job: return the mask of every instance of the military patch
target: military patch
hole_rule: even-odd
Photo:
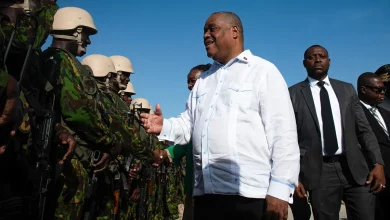
[[[95,81],[92,77],[88,76],[82,76],[82,82],[84,89],[85,93],[89,94],[90,95],[94,95],[96,94],[98,89],[97,86],[96,82]]]

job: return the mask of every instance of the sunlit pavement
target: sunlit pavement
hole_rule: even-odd
[[[347,220],[345,207],[343,203],[340,210],[340,220]],[[288,220],[294,220],[290,207],[289,206]],[[310,220],[314,220],[313,214],[310,219]]]

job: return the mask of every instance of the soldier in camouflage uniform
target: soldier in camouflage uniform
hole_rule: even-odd
[[[127,58],[123,56],[117,55],[112,55],[114,56],[110,56],[110,58],[113,62],[114,63],[117,75],[117,82],[118,80],[120,90],[122,90],[126,89],[127,85],[130,80],[130,76],[133,74],[134,74],[133,66],[130,60],[130,59]]]
[[[110,58],[103,55],[97,54],[93,54],[84,58],[81,63],[88,68],[91,74],[95,78],[99,91],[103,94],[98,98],[108,110],[108,114],[112,115],[112,117],[117,117],[122,120],[121,116],[116,113],[110,92],[107,88],[106,83],[109,73],[114,73],[115,71],[114,65]],[[108,167],[109,171],[105,173],[105,178],[109,178],[111,180],[110,189],[106,194],[111,196],[106,198],[111,198],[112,202],[108,203],[105,209],[112,210],[113,218],[119,217],[120,214],[123,215],[120,211],[121,204],[127,204],[127,199],[124,194],[126,194],[125,190],[121,190],[122,183],[126,185],[123,189],[127,189],[127,179],[128,174],[121,173],[122,169],[121,165],[125,165],[125,157],[121,156],[122,152],[116,159],[111,161]],[[110,200],[104,199],[108,202]],[[99,192],[100,195],[103,192]]]
[[[109,83],[111,89],[107,89],[106,85],[104,82],[108,75],[113,80],[117,79],[115,73],[116,71],[110,62],[113,62],[103,55],[93,54],[85,58],[81,63],[89,66],[93,75],[96,79],[100,91],[105,95],[100,98],[105,107],[109,110],[110,114],[116,115],[124,121],[129,121],[130,119],[128,115],[129,110],[127,107],[127,112],[124,107],[118,109],[117,106],[126,106],[120,99],[118,100],[119,97],[112,88],[117,88],[117,85],[113,82]],[[121,210],[120,217],[122,219],[134,219],[135,217],[134,206],[135,208],[134,202],[138,197],[136,188],[134,188],[138,181],[134,179],[137,172],[134,172],[130,177],[129,183],[131,187],[129,192],[130,198],[130,205],[127,202],[129,198],[121,196],[122,200],[120,203]],[[148,151],[152,153],[149,149],[146,148],[140,140],[139,135],[140,134],[129,128],[128,132],[131,137],[132,147],[136,147],[138,149],[145,148],[144,152]],[[120,169],[121,173],[117,172],[119,169],[110,169],[114,174],[114,189],[118,189],[116,183],[124,183],[121,181],[126,180],[126,176],[129,176],[129,173],[124,173],[127,175],[119,175],[123,173],[123,169]],[[146,164],[150,164],[150,159],[138,153],[133,155],[142,159]],[[134,159],[131,169],[135,169],[140,162],[140,159]],[[121,154],[125,157],[129,156],[130,151],[124,150]],[[118,157],[117,159],[118,163],[113,166],[120,165],[123,160]],[[120,200],[115,192],[114,194],[118,200]],[[122,189],[118,193],[125,193]],[[115,209],[115,213],[117,214],[119,210]],[[123,103],[119,104],[118,105],[118,101]]]
[[[136,219],[137,201],[138,203],[140,189],[139,187],[139,183],[140,179],[138,174],[132,180],[130,186],[129,184],[130,190],[130,196],[128,204],[122,206],[121,213],[121,219],[125,219],[128,220],[132,219]],[[131,82],[128,82],[127,86],[125,90],[121,90],[119,91],[119,95],[129,108],[129,112],[130,110],[130,105],[132,100],[131,96],[136,94],[136,93],[133,86]],[[132,169],[136,171],[139,171],[141,161],[138,159],[136,157],[133,163]],[[128,123],[132,125],[132,120],[134,120],[134,118],[128,118]],[[134,116],[133,113],[129,113]]]
[[[86,47],[90,42],[89,36],[98,33],[90,14],[83,9],[72,7],[67,7],[59,10],[55,14],[52,31],[53,40],[52,45],[43,53],[44,69],[45,67],[44,75],[54,86],[56,96],[56,100],[54,108],[60,117],[62,122],[75,136],[78,146],[76,153],[68,163],[64,163],[61,180],[64,184],[57,184],[59,196],[55,215],[57,219],[80,219],[85,210],[83,209],[86,187],[89,180],[89,169],[93,169],[95,173],[104,171],[111,157],[115,157],[120,152],[124,142],[124,138],[121,134],[119,129],[115,129],[112,118],[106,115],[106,111],[104,107],[100,102],[96,102],[96,97],[99,93],[94,79],[89,75],[87,71],[75,57],[84,55],[86,52]],[[97,162],[91,163],[91,151],[101,151],[103,156]],[[103,213],[96,213],[98,217]]]
[[[124,103],[119,95],[119,91],[126,88],[129,81],[130,74],[131,74],[133,70],[132,67],[131,62],[129,66],[128,62],[130,62],[127,58],[120,56],[111,56],[110,58],[113,62],[115,66],[115,72],[111,73],[109,73],[109,78],[107,82],[108,89],[111,91],[113,100],[116,107],[117,111],[124,115],[128,115],[127,113],[129,109],[125,102]]]
[[[27,0],[23,2],[11,0],[4,0],[0,2],[0,99],[6,102],[0,105],[0,128],[1,133],[10,133],[20,121],[15,117],[21,115],[21,104],[17,99],[19,95],[19,89],[16,80],[19,80],[20,68],[22,66],[27,50],[29,44],[28,40],[33,33],[37,33],[32,49],[39,50],[49,33],[53,16],[58,7],[55,2],[36,0]],[[36,20],[29,18],[22,19],[19,26],[16,31],[8,51],[7,60],[4,60],[7,47],[10,42],[11,34],[16,24],[17,18],[21,18],[28,13],[34,16],[38,19]],[[9,136],[4,134],[0,141],[0,155],[4,153]],[[34,26],[38,26],[36,31]]]
[[[115,98],[113,99],[116,104],[118,110],[123,111],[127,108],[127,113],[129,112],[129,101],[131,104],[131,95],[135,93],[134,89],[129,81],[130,81],[130,75],[134,73],[133,67],[131,61],[127,58],[123,56],[116,55],[109,57],[114,63],[117,75],[112,75],[108,83],[109,88]],[[131,183],[130,188],[130,196],[129,200],[128,207],[124,206],[123,213],[126,213],[120,217],[123,219],[143,219],[145,216],[140,216],[137,212],[138,205],[141,201],[139,200],[140,194],[140,190],[141,179],[138,174]],[[137,121],[135,112],[130,110],[130,114],[127,114],[127,118],[126,120],[129,127],[136,135],[137,144],[139,144],[143,146],[151,151],[150,146],[146,145],[145,137],[139,129],[139,123],[137,127]],[[135,157],[133,161],[132,168],[135,171],[140,171],[141,164],[145,165],[149,167],[151,165],[145,161],[141,158]],[[125,93],[123,89],[127,90]],[[126,98],[125,101],[121,99]]]
[[[166,219],[181,219],[183,214],[181,210],[183,209],[183,205],[185,197],[184,184],[184,167],[180,164],[176,164],[172,163],[166,150],[168,146],[164,141],[158,141],[157,135],[149,134],[153,138],[155,145],[156,153],[158,152],[159,155],[161,155],[162,159],[161,161],[165,167],[166,179],[164,185],[166,186],[162,187],[166,190],[166,195],[162,203],[166,205],[165,212],[170,214],[165,214]],[[154,114],[154,110],[150,104],[150,110],[149,114]],[[154,164],[155,166],[159,166],[161,164]]]
[[[2,1],[0,4],[0,57],[1,63],[0,68],[1,82],[6,74],[10,74],[8,81],[14,77],[19,80],[23,91],[36,91],[31,96],[36,97],[38,93],[45,93],[41,91],[42,85],[37,81],[42,80],[40,73],[41,69],[40,62],[40,48],[44,43],[50,31],[54,15],[58,7],[54,0],[25,0],[24,2],[8,1]],[[6,171],[1,170],[2,180],[0,186],[2,192],[6,192],[6,194],[23,196],[27,205],[24,210],[18,210],[15,198],[13,201],[13,210],[22,214],[24,216],[13,216],[14,219],[21,218],[35,218],[31,216],[37,209],[37,201],[29,199],[36,197],[36,188],[30,188],[37,182],[29,177],[34,176],[33,169],[37,159],[35,154],[31,153],[32,149],[31,142],[32,138],[31,133],[30,119],[27,113],[31,108],[22,91],[20,98],[24,107],[20,113],[23,118],[23,123],[15,131],[16,137],[9,144],[10,151],[2,158],[0,167],[7,167]],[[60,158],[58,164],[62,164],[72,152],[75,146],[75,142],[73,138],[66,129],[57,123],[55,127],[56,138],[54,138],[52,148],[56,148],[57,145],[67,145],[68,150],[65,154],[60,154]],[[29,61],[23,76],[23,81],[20,77],[25,59]],[[0,218],[4,213],[9,219],[13,213],[8,211],[0,210]],[[17,93],[15,90],[13,98],[16,102]],[[6,52],[8,54],[7,59],[2,61]],[[15,28],[14,39],[10,37]],[[27,54],[30,47],[31,55]],[[3,116],[0,120],[7,121]],[[28,79],[36,79],[32,82]],[[17,25],[19,18],[20,20],[19,25]],[[7,97],[9,92],[7,87]],[[10,127],[14,130],[14,125]],[[3,203],[2,207],[7,207]],[[36,35],[35,39],[31,36]],[[8,112],[2,111],[3,114]]]
[[[130,107],[132,99],[132,96],[136,94],[135,90],[132,83],[130,82],[129,81],[125,90],[121,90],[120,89],[119,94],[121,98],[126,104],[129,108]]]
[[[137,219],[163,219],[163,214],[161,209],[154,209],[154,197],[156,190],[155,179],[153,174],[155,170],[152,166],[142,166],[141,175],[138,183],[138,187],[140,192],[140,197],[135,206],[133,203],[131,212],[136,213]],[[140,141],[146,145],[151,149],[155,147],[149,135],[148,135],[140,124],[138,115],[143,112],[149,112],[150,110],[149,102],[145,99],[139,98],[132,101],[130,105],[130,110],[132,118],[129,122],[132,128],[138,133],[140,137]],[[153,151],[156,153],[159,155],[159,151]]]
[[[147,203],[148,215],[149,219],[157,220],[168,219],[179,219],[178,204],[182,202],[183,197],[182,184],[178,183],[176,180],[178,176],[177,170],[169,164],[169,160],[161,161],[154,165],[165,163],[155,169],[154,179],[152,179],[153,183],[153,188],[151,194],[145,185],[141,189],[146,195],[145,199],[140,198],[139,205],[146,202]],[[142,135],[149,139],[149,143],[154,150],[155,154],[159,155],[161,159],[163,158],[167,158],[166,152],[162,150],[166,148],[165,142],[159,142],[155,135],[147,135],[142,126],[140,128],[138,114],[143,113],[149,113],[152,109],[148,101],[143,98],[137,98],[132,101],[131,108],[136,115],[137,120],[135,122]],[[147,178],[146,176],[141,178]]]

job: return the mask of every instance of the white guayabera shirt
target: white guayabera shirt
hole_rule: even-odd
[[[247,50],[224,65],[215,61],[209,71],[203,73],[196,83],[188,99],[186,111],[176,118],[164,119],[162,131],[159,136],[159,140],[166,140],[181,145],[187,144],[192,137],[194,161],[194,196],[209,194],[238,195],[250,198],[264,198],[268,195],[287,201],[292,202],[292,196],[298,181],[300,159],[295,117],[287,86],[281,74],[273,64],[259,57],[252,55],[251,51]]]

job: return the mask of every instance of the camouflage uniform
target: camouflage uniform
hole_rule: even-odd
[[[139,208],[147,206],[147,210],[143,210],[149,213],[147,219],[152,219],[157,220],[164,219],[162,210],[157,208],[157,209],[154,208],[156,191],[158,191],[156,185],[155,172],[156,168],[152,168],[150,164],[143,163],[142,169],[140,173],[140,178],[138,182],[138,186],[140,190],[140,194],[145,196],[144,197],[140,196],[136,206],[132,206],[133,209],[131,211],[132,213],[136,213],[139,219],[146,219],[145,213],[140,212],[144,212]],[[151,152],[155,147],[152,140],[150,135],[148,135],[144,129],[140,124],[137,117],[134,115],[136,114],[133,109],[131,115],[132,113],[133,120],[131,120],[129,124],[131,128],[137,135],[137,142],[147,147]]]
[[[131,144],[124,148],[122,154],[124,156],[133,155],[135,159],[133,161],[132,165],[138,165],[138,166],[142,163],[150,165],[153,160],[153,154],[151,150],[146,146],[144,141],[141,136],[139,131],[140,125],[136,126],[129,121],[134,121],[136,120],[131,120],[131,116],[129,114],[129,109],[126,105],[121,99],[115,90],[111,89],[107,89],[105,85],[99,82],[98,83],[98,87],[104,95],[101,99],[105,106],[116,118],[120,118],[122,122],[124,122],[123,126],[128,133],[131,141]],[[137,204],[135,202],[131,202],[127,203],[128,198],[124,198],[122,202],[120,213],[120,219],[136,219]],[[131,196],[132,192],[138,188],[140,180],[139,178],[136,178],[129,187],[129,195]],[[118,176],[118,173],[114,172],[114,176]],[[117,177],[116,179],[118,182],[119,180]],[[127,172],[125,175],[128,176]]]
[[[58,4],[42,4],[40,8],[32,9],[31,14],[37,18],[37,22],[30,18],[25,17],[21,20],[20,24],[15,33],[8,56],[6,66],[2,65],[7,45],[8,45],[15,23],[9,20],[7,16],[0,13],[0,92],[8,82],[8,73],[18,79],[23,62],[25,58],[28,46],[28,41],[35,31],[37,25],[36,37],[32,49],[32,55],[30,56],[29,63],[25,76],[30,75],[37,78],[37,74],[40,69],[39,60],[40,48],[44,43],[51,29],[54,15],[58,8]],[[24,98],[23,92],[20,96],[23,103],[24,111],[24,115],[23,122],[20,127],[16,131],[16,135],[13,142],[9,143],[8,151],[1,161],[1,167],[7,167],[7,170],[1,170],[2,180],[0,186],[2,190],[18,194],[24,197],[31,196],[32,192],[30,175],[32,175],[30,169],[35,166],[29,165],[28,157],[33,156],[28,153],[28,146],[31,142],[29,119],[27,113],[28,103]],[[64,128],[57,124],[56,128],[57,134]],[[29,212],[24,212],[23,215],[29,215]],[[13,158],[7,157],[14,153]],[[29,86],[35,86],[38,84],[33,84]],[[9,186],[2,185],[4,183]],[[13,169],[8,169],[10,166]],[[21,175],[23,179],[20,179]]]
[[[80,219],[83,209],[86,186],[89,180],[89,161],[92,151],[97,150],[104,152],[109,152],[111,148],[123,145],[124,141],[121,133],[112,124],[114,120],[107,114],[104,106],[101,102],[96,101],[96,97],[99,93],[96,86],[95,80],[90,76],[86,70],[73,55],[63,50],[56,48],[49,48],[42,53],[45,64],[45,73],[47,78],[53,79],[52,83],[55,87],[56,99],[55,110],[65,125],[73,131],[78,145],[75,155],[70,162],[70,164],[64,165],[62,176],[63,185],[57,184],[60,195],[56,212],[57,219]],[[104,193],[102,201],[110,197],[109,193]],[[97,213],[101,216],[105,216],[107,213]],[[99,186],[104,187],[104,184],[98,184]],[[104,177],[98,179],[103,181]]]
[[[179,214],[178,205],[184,203],[184,185],[181,177],[182,175],[181,170],[171,164],[168,165],[164,164],[160,166],[165,166],[165,175],[162,175],[161,183],[156,183],[160,186],[159,190],[162,192],[162,196],[158,197],[162,201],[157,201],[154,203],[159,204],[156,208],[160,208],[164,214],[165,219],[175,220],[179,218]],[[167,146],[162,142],[156,141],[156,149],[164,150]],[[153,138],[157,139],[156,137]]]
[[[113,103],[113,106],[117,113],[120,114],[126,123],[126,127],[128,128],[132,135],[132,146],[139,146],[139,148],[143,148],[143,150],[152,153],[152,150],[147,145],[146,147],[145,141],[146,132],[143,133],[145,136],[141,135],[140,130],[144,131],[142,127],[137,123],[134,115],[129,114],[129,108],[124,102],[118,94],[119,91],[117,91],[111,87],[109,90],[111,99]],[[127,214],[121,214],[121,219],[137,219],[137,208],[140,200],[136,201],[129,201],[128,206],[123,206],[125,207],[120,211]],[[151,158],[140,157],[136,155],[134,155],[135,158],[132,165],[139,166],[142,164],[149,166],[153,157],[153,153]],[[138,177],[132,181],[132,185],[130,187],[129,194],[131,197],[133,190],[141,190],[140,188],[141,180],[139,174]],[[128,155],[125,151],[123,155]]]
[[[32,14],[35,15],[39,23],[40,24],[35,24],[35,22],[32,18],[26,19],[22,19],[19,27],[15,33],[15,36],[12,43],[9,57],[8,61],[13,62],[19,61],[23,61],[24,57],[21,59],[10,59],[14,55],[19,56],[21,52],[24,56],[28,45],[28,40],[32,35],[35,31],[34,29],[35,25],[38,25],[36,38],[33,46],[33,50],[39,50],[44,43],[47,38],[50,31],[54,16],[55,13],[58,8],[58,4],[50,4],[50,5],[42,3],[41,7],[32,11]],[[3,58],[14,27],[15,23],[9,21],[6,15],[0,14],[0,60],[3,64]],[[6,86],[8,79],[8,71],[6,67],[0,64],[0,91]],[[11,75],[18,77],[19,72],[15,73],[10,72]]]

